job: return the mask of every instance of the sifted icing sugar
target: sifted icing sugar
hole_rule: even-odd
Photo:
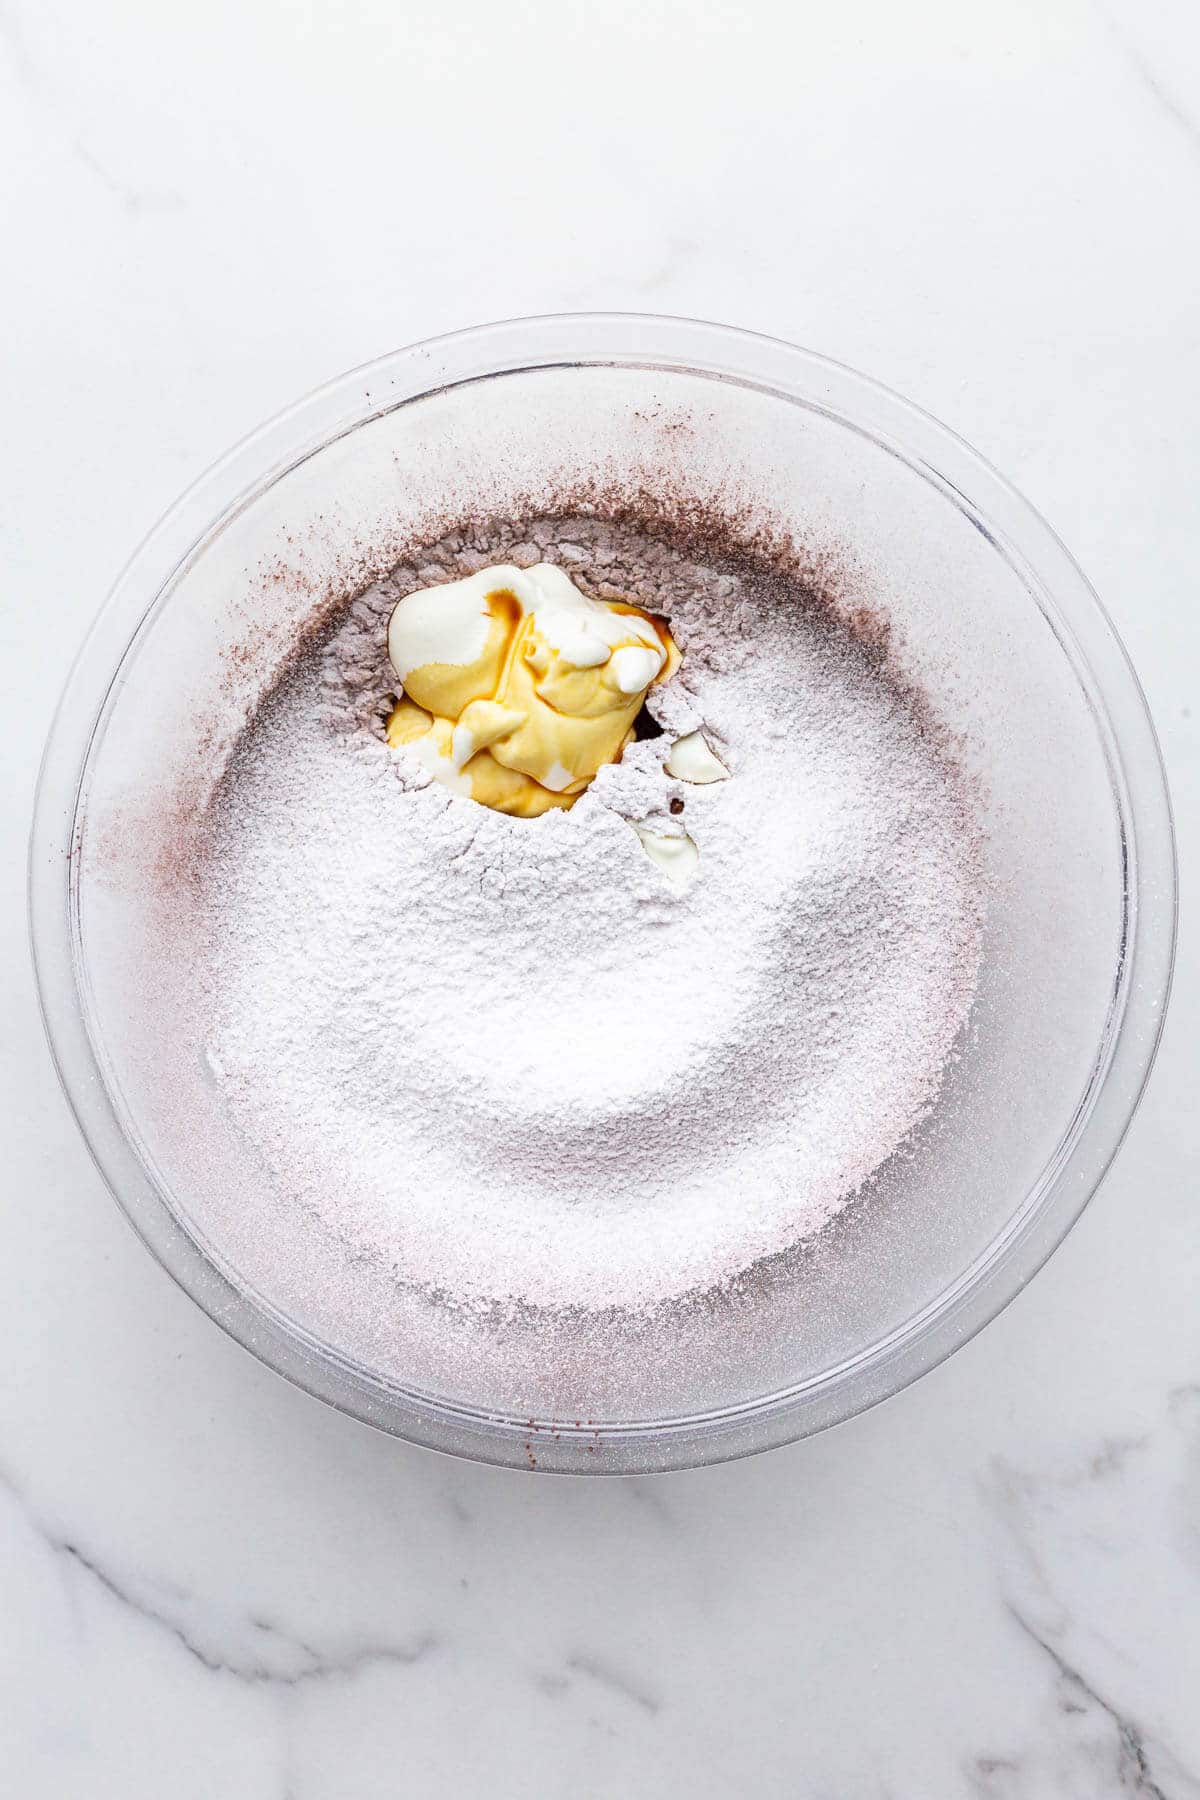
[[[211,944],[201,994],[210,1067],[243,1134],[302,1231],[307,1213],[404,1283],[471,1310],[647,1308],[722,1284],[821,1229],[929,1113],[974,992],[980,934],[975,815],[955,761],[880,653],[795,581],[689,556],[638,529],[575,516],[491,527],[429,547],[351,604],[278,683],[246,728],[219,788],[201,878]],[[382,738],[396,686],[385,657],[388,614],[402,594],[501,561],[527,565],[556,561],[593,597],[631,599],[668,618],[684,664],[648,701],[659,727],[601,773],[571,811],[511,819],[433,784],[420,763]],[[676,737],[700,730],[730,778],[701,785],[677,779],[663,766]],[[682,887],[646,856],[635,827],[696,843],[699,867]]]

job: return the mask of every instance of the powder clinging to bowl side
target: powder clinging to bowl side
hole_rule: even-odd
[[[297,1231],[329,1230],[404,1283],[471,1309],[643,1309],[724,1284],[818,1230],[907,1138],[930,1109],[974,991],[980,928],[974,812],[956,764],[883,658],[798,583],[691,558],[638,530],[573,517],[493,528],[432,546],[357,601],[284,677],[247,726],[218,793],[202,878],[211,947],[201,995],[211,1069],[269,1184],[292,1205]],[[384,645],[388,615],[402,593],[500,561],[559,561],[584,590],[665,613],[685,659],[679,674],[650,698],[662,734],[636,743],[565,813],[513,820],[448,792],[381,736],[392,693]],[[674,779],[663,766],[675,738],[700,730],[730,778],[701,785]],[[635,827],[696,842],[700,865],[684,887],[646,857]]]

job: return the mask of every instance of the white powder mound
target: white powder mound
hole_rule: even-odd
[[[697,565],[639,534],[578,519],[436,546],[358,600],[257,711],[222,782],[203,877],[212,946],[204,999],[209,1061],[240,1129],[303,1232],[310,1213],[398,1280],[470,1309],[647,1309],[719,1285],[820,1229],[904,1141],[931,1107],[974,991],[979,929],[973,814],[953,762],[879,656],[795,586]],[[444,790],[381,738],[394,683],[385,660],[386,619],[402,593],[501,559],[526,563],[561,561],[586,592],[632,598],[668,615],[685,661],[651,703],[667,734],[639,742],[566,813],[512,820]],[[662,768],[673,736],[701,728],[731,774],[718,785],[687,786]],[[690,886],[676,889],[645,853],[631,822],[692,836],[701,856]]]

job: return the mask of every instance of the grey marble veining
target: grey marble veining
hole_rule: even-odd
[[[532,3],[517,13],[424,0],[297,10],[276,0],[163,8],[0,0],[0,149],[13,172],[4,219],[6,398],[0,509],[5,565],[0,1002],[6,1157],[0,1263],[0,1797],[9,1800],[408,1800],[442,1796],[841,1800],[1193,1800],[1200,1792],[1200,1288],[1195,1081],[1200,978],[1186,910],[1175,999],[1157,1072],[1115,1170],[1061,1251],[1000,1320],[914,1389],[831,1434],[751,1462],[653,1481],[557,1482],[457,1464],[392,1444],[291,1391],[230,1344],[152,1265],[107,1198],[62,1104],[40,1034],[25,947],[22,853],[36,759],[67,660],[116,570],[160,511],[232,440],[321,379],[412,338],[491,317],[567,307],[637,306],[718,317],[797,339],[880,376],[960,430],[1029,493],[1077,553],[1128,642],[1162,733],[1179,819],[1185,905],[1199,841],[1197,483],[1200,476],[1200,16],[1186,0],[817,6]]]

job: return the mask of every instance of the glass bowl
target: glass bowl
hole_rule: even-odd
[[[958,437],[875,382],[803,349],[709,323],[628,315],[570,315],[496,324],[410,347],[332,382],[254,434],[190,489],[142,544],[106,602],[72,670],[47,744],[32,833],[29,892],[35,961],[46,1026],[63,1085],[98,1166],[133,1226],[171,1275],[236,1341],[311,1393],[376,1426],[427,1446],[517,1467],[593,1473],[661,1471],[755,1452],[824,1428],[890,1395],[937,1363],[1002,1309],[1052,1251],[1098,1185],[1125,1132],[1153,1059],[1169,985],[1175,922],[1174,846],[1168,797],[1152,723],[1124,650],[1081,572],[1038,514]],[[300,1231],[285,1275],[262,1251],[263,1231],[214,1237],[205,1210],[211,1182],[243,1179],[248,1222],[260,1200],[187,1027],[164,999],[161,1039],[153,1054],[131,1023],[130,983],[150,981],[144,855],[152,827],[186,796],[187,720],[234,737],[241,718],[229,669],[264,681],[323,602],[358,590],[388,566],[388,548],[468,505],[479,475],[506,485],[514,507],[580,467],[623,490],[664,480],[785,525],[802,543],[851,555],[891,620],[893,638],[984,792],[988,909],[979,993],[933,1119],[850,1207],[745,1295],[663,1318],[480,1325],[398,1295],[371,1273],[355,1318],[327,1302],[320,1242]],[[597,1331],[621,1379],[591,1374]],[[182,1082],[190,1090],[186,1133],[169,1103]]]

